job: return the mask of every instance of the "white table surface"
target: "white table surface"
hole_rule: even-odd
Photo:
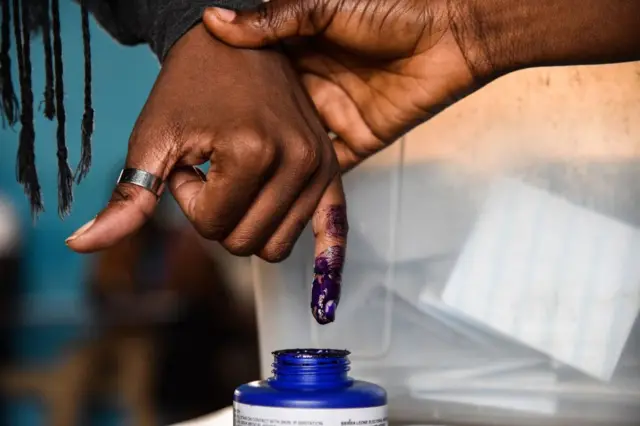
[[[177,424],[171,426],[232,426],[233,422],[233,412],[232,407],[228,407],[213,413],[200,418]]]

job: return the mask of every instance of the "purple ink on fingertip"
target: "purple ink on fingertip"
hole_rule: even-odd
[[[313,316],[319,324],[327,324],[334,321],[337,307],[340,299],[342,276],[342,271],[345,259],[345,248],[342,246],[333,246],[328,248],[316,257],[314,268],[314,277],[312,288],[311,308]]]
[[[326,215],[326,235],[336,238],[346,238],[349,230],[346,208],[346,205],[333,205],[321,211]]]

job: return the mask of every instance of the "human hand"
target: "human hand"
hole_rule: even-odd
[[[340,278],[346,242],[346,207],[336,156],[330,141],[294,71],[285,56],[273,50],[254,51],[234,49],[217,41],[200,25],[183,36],[170,52],[131,135],[125,167],[141,169],[167,180],[168,187],[185,214],[203,237],[220,242],[231,253],[244,256],[255,254],[268,261],[281,261],[288,255],[304,227],[312,217],[318,259],[329,259],[333,268],[324,272],[325,277]],[[139,229],[151,216],[157,203],[156,196],[143,188],[129,184],[120,184],[116,188],[108,205],[96,218],[67,241],[68,246],[77,252],[90,252],[106,248]],[[318,322],[331,322],[335,313],[332,307],[339,299],[339,279],[327,287],[321,281],[314,287],[322,287],[323,298],[314,305]],[[206,176],[193,167],[207,161],[211,164]]]
[[[217,8],[208,9],[204,16],[204,24],[218,39],[237,47],[256,48],[286,40],[286,51],[299,70],[303,82],[314,102],[326,126],[338,136],[334,143],[341,168],[347,170],[388,145],[404,133],[453,102],[472,87],[475,79],[454,31],[455,12],[445,0],[410,0],[399,2],[392,0],[320,0],[272,0],[257,11],[239,13]]]
[[[216,37],[233,46],[255,48],[283,41],[326,126],[339,136],[334,144],[342,170],[349,169],[395,140],[404,133],[495,78],[519,69],[536,66],[586,64],[620,62],[640,59],[640,2],[633,0],[604,1],[600,0],[403,0],[272,0],[257,11],[237,13],[217,8],[208,9],[204,16],[204,24]]]

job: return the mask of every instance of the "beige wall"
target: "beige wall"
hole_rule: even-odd
[[[404,153],[406,163],[445,159],[464,163],[474,170],[498,170],[512,164],[537,159],[589,160],[608,160],[640,157],[640,62],[617,65],[534,69],[515,73],[502,78],[452,107],[407,135]],[[384,165],[394,161],[397,154],[387,153],[367,162],[369,166]]]

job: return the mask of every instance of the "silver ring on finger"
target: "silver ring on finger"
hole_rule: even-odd
[[[143,188],[153,193],[156,197],[160,196],[164,187],[164,182],[161,178],[141,169],[131,168],[126,168],[121,171],[116,184],[126,183],[135,185]]]

